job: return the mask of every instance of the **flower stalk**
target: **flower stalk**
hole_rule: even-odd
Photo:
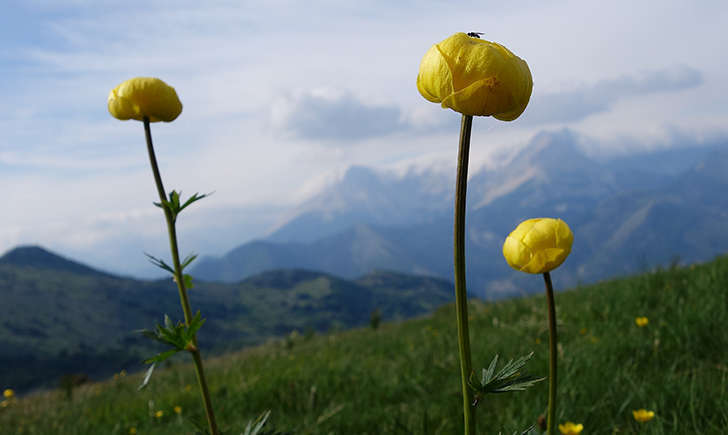
[[[168,232],[174,272],[174,280],[177,284],[180,300],[184,315],[185,323],[188,327],[193,319],[180,260],[178,246],[175,223],[175,218],[170,209],[166,204],[167,200],[152,142],[149,117],[144,116],[143,121],[147,148],[156,186],[160,199],[160,204],[165,216]],[[210,432],[213,435],[219,434],[213,410],[209,391],[204,373],[203,365],[200,351],[197,345],[196,335],[192,335],[192,344],[188,350],[192,355]]]
[[[553,292],[553,288],[549,271],[542,274],[545,282],[548,311],[549,333],[549,393],[547,416],[547,434],[552,435],[555,422],[556,396],[557,384],[557,336],[556,323],[555,306]]]
[[[472,115],[462,115],[458,157],[454,214],[454,272],[455,294],[459,357],[460,361],[465,434],[470,435],[475,434],[475,424],[473,400],[473,395],[468,383],[472,370],[472,366],[468,320],[467,294],[465,270],[465,224],[467,181],[470,143],[472,124]]]

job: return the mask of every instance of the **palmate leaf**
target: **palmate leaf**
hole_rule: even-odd
[[[187,207],[193,203],[208,196],[212,195],[212,193],[204,194],[195,193],[183,203],[180,202],[181,191],[179,192],[172,190],[169,194],[169,199],[158,202],[154,202],[155,206],[165,209],[170,213],[173,221],[176,221],[177,216]]]
[[[151,263],[160,268],[174,275],[175,273],[172,267],[167,264],[162,260],[155,257],[145,252],[144,254],[145,254]]]
[[[470,387],[477,393],[481,394],[496,393],[501,393],[524,390],[547,378],[544,377],[538,378],[534,376],[526,374],[521,374],[521,370],[529,359],[533,356],[533,351],[532,353],[514,360],[510,360],[496,373],[496,368],[498,360],[498,355],[495,356],[487,368],[482,369],[482,376],[479,383],[473,382],[474,373],[470,378],[469,383]]]
[[[181,322],[174,323],[168,315],[164,314],[164,326],[157,324],[154,330],[144,330],[136,331],[147,337],[170,346],[172,348],[145,360],[144,364],[155,364],[164,361],[180,351],[196,351],[195,340],[196,334],[205,322],[201,317],[200,310],[196,314],[191,320],[188,326]],[[148,375],[151,376],[151,368]]]

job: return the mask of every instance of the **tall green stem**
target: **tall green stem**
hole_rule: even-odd
[[[556,398],[557,382],[557,336],[556,323],[555,306],[553,292],[553,288],[549,271],[543,274],[545,283],[548,309],[549,333],[549,395],[547,417],[547,434],[552,435],[555,422]]]
[[[461,372],[465,434],[470,435],[475,434],[475,424],[473,400],[473,395],[468,384],[472,368],[468,321],[467,294],[465,272],[465,225],[466,203],[467,182],[470,140],[472,124],[472,116],[462,115],[458,159],[455,198],[454,225],[454,268],[455,298],[458,333],[458,343]]]
[[[170,210],[164,204],[167,200],[153,147],[149,119],[145,117],[144,122],[145,135],[150,162],[154,176],[156,186],[165,216],[168,232],[171,252],[174,269],[174,277],[177,284],[180,300],[184,314],[185,322],[188,327],[192,316],[188,295],[185,287],[179,255],[175,221]],[[219,434],[211,402],[209,391],[204,373],[201,354],[197,345],[196,335],[193,338],[194,349],[190,350],[194,361],[198,381],[207,418],[210,432],[213,435]]]

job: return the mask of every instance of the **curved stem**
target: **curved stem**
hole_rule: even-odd
[[[468,322],[467,294],[465,272],[465,223],[467,180],[470,140],[472,124],[472,116],[464,115],[462,117],[459,146],[455,199],[454,224],[454,267],[455,299],[458,333],[458,343],[461,372],[465,434],[470,435],[475,434],[475,425],[473,401],[473,396],[468,383],[472,370],[472,366]]]
[[[553,292],[553,288],[549,272],[543,273],[546,289],[548,310],[549,328],[549,395],[547,417],[547,434],[551,435],[555,424],[556,397],[557,381],[557,336],[556,323],[555,306]]]
[[[164,204],[167,200],[153,147],[149,119],[145,117],[144,122],[145,135],[150,162],[154,176],[155,183],[160,199],[165,216],[168,232],[171,252],[173,263],[175,281],[177,285],[186,325],[188,325],[192,317],[189,300],[184,283],[183,275],[179,254],[175,223],[172,213]],[[197,343],[196,335],[193,338],[194,349],[190,351],[192,354],[195,365],[196,372],[211,435],[217,435],[219,434],[211,402],[209,391],[204,373],[201,355]]]

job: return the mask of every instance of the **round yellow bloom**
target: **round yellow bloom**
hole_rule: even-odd
[[[157,418],[162,418],[164,416],[164,412],[165,411],[160,410],[156,411],[154,416]]]
[[[652,420],[655,416],[655,415],[654,411],[649,411],[645,409],[640,409],[638,410],[633,410],[633,416],[636,421],[642,423]]]
[[[129,434],[132,435],[138,434],[137,433],[137,429],[135,427],[131,427],[129,430]]]
[[[510,266],[517,270],[533,274],[549,272],[562,264],[570,252],[573,241],[573,234],[567,224],[560,219],[546,218],[534,218],[522,222],[506,239],[503,246],[503,255]]]
[[[650,320],[646,317],[636,317],[635,320],[636,325],[639,327],[643,327],[647,325],[649,321]]]
[[[3,393],[4,398],[9,399],[13,398],[15,395],[15,394],[14,390],[10,389],[5,389]]]
[[[183,409],[179,406],[175,406],[174,408],[174,412],[177,414],[181,414],[182,410]]]
[[[417,87],[421,95],[430,102],[441,103],[443,108],[450,108],[465,115],[478,116],[491,116],[504,121],[511,121],[519,117],[528,104],[533,86],[532,77],[527,63],[500,44],[469,36],[464,33],[457,33],[437,44],[433,45],[422,59],[417,80]]]
[[[182,110],[182,105],[174,88],[157,78],[143,77],[138,77],[125,81],[110,91],[108,98],[108,109],[111,115],[120,120],[127,120],[131,119],[143,121],[146,116],[151,122],[170,122],[177,118]]]
[[[568,421],[564,424],[559,424],[558,427],[562,435],[577,435],[581,433],[583,429],[583,424],[576,424]]]

